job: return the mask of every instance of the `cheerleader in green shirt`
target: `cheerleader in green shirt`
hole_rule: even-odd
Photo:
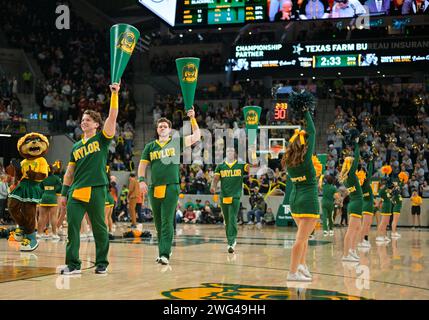
[[[60,194],[62,185],[61,181],[59,177],[53,174],[53,164],[49,171],[48,177],[43,180],[39,185],[43,192],[40,204],[39,205],[38,234],[43,238],[50,238],[43,234],[46,225],[50,222],[52,229],[52,240],[59,240],[60,238],[57,234],[57,209],[58,205],[57,200],[57,194]]]
[[[306,123],[306,131],[302,130],[296,130],[289,142],[282,160],[283,167],[286,167],[291,180],[294,186],[290,196],[290,203],[291,213],[298,227],[296,239],[291,252],[291,259],[289,273],[287,277],[287,281],[312,281],[312,277],[305,263],[309,237],[313,231],[320,216],[319,211],[318,188],[315,169],[313,165],[312,157],[315,147],[315,140],[316,130],[310,112],[306,110],[304,116]]]
[[[390,240],[387,236],[387,226],[389,223],[392,210],[392,192],[394,187],[392,181],[391,183],[390,178],[387,178],[380,190],[379,195],[383,201],[381,212],[381,221],[378,226],[377,233],[376,242],[390,242]],[[384,167],[390,167],[389,165]]]
[[[360,233],[361,225],[363,201],[362,191],[360,183],[356,173],[358,167],[360,155],[358,142],[360,138],[356,138],[354,148],[354,157],[349,156],[345,158],[339,178],[339,181],[345,185],[349,194],[350,200],[347,208],[347,212],[349,216],[349,224],[344,238],[343,261],[359,262],[359,257],[356,251],[357,244]]]
[[[160,118],[156,124],[158,139],[150,142],[146,145],[142,153],[138,171],[138,178],[142,195],[148,194],[149,200],[152,208],[158,241],[159,255],[155,262],[168,266],[171,255],[171,248],[173,240],[174,230],[174,220],[180,189],[180,157],[182,144],[186,147],[190,146],[201,140],[201,133],[195,118],[195,113],[194,109],[189,109],[187,114],[191,121],[192,134],[185,137],[171,137],[172,125],[171,121],[165,118]],[[151,180],[148,189],[145,179],[147,166],[150,165],[151,171]]]
[[[221,182],[220,204],[225,222],[225,227],[228,245],[227,249],[229,253],[234,253],[235,251],[237,232],[237,217],[240,206],[240,202],[243,186],[243,178],[245,174],[249,172],[249,164],[238,162],[235,150],[233,147],[226,149],[226,157],[225,161],[217,166],[215,170],[215,174],[210,191],[213,195],[216,190],[218,182]]]
[[[322,218],[323,230],[324,236],[333,235],[333,219],[334,201],[334,197],[337,192],[337,189],[334,184],[334,179],[331,175],[327,175],[322,178],[321,176],[321,182],[324,181],[322,189]]]
[[[364,181],[362,185],[363,199],[363,206],[362,210],[363,220],[361,231],[360,242],[357,246],[364,248],[370,248],[371,246],[369,240],[369,234],[374,214],[374,197],[371,185],[372,178],[373,172],[373,163],[372,158],[367,165],[367,171],[362,171],[364,175]]]

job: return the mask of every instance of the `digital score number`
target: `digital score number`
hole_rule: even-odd
[[[274,107],[274,120],[278,121],[282,121],[287,119],[287,110],[288,106],[287,102],[277,102]]]

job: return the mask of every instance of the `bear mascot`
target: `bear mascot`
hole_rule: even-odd
[[[8,201],[8,208],[11,216],[19,226],[15,233],[14,237],[16,241],[21,241],[20,251],[33,251],[38,247],[38,243],[35,230],[36,226],[36,205],[40,202],[43,191],[39,185],[48,175],[49,166],[46,160],[43,156],[47,153],[49,146],[49,141],[44,135],[32,132],[18,139],[17,148],[20,154],[25,159],[19,163],[20,167],[15,169],[15,180],[19,182],[14,190],[10,193]]]

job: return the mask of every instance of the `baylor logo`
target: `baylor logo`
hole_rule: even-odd
[[[136,40],[135,35],[131,32],[125,32],[121,34],[118,40],[117,48],[118,48],[127,53],[131,55],[133,51],[136,44]]]
[[[182,71],[182,75],[183,81],[190,83],[192,83],[196,81],[198,76],[198,70],[195,64],[193,63],[188,63],[183,67]]]
[[[170,299],[197,300],[216,300],[220,299],[235,300],[287,300],[291,299],[320,300],[366,300],[365,298],[349,295],[335,291],[310,289],[305,289],[297,293],[297,288],[260,286],[220,283],[204,283],[197,287],[189,287],[173,289],[169,291],[165,291],[160,294]]]
[[[251,110],[247,113],[246,120],[247,125],[257,125],[259,121],[258,117],[258,113],[256,111],[252,110]]]

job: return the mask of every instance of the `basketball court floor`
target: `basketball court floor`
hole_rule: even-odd
[[[277,299],[309,300],[314,299],[340,300],[345,299],[429,299],[429,230],[398,229],[403,237],[386,245],[377,246],[372,240],[372,247],[368,252],[360,251],[361,260],[359,264],[341,262],[342,241],[346,228],[337,228],[333,237],[324,237],[319,229],[314,240],[310,240],[309,253],[307,263],[313,275],[313,282],[306,284],[286,281],[289,265],[291,248],[294,241],[295,229],[285,227],[244,225],[239,227],[238,243],[235,254],[227,254],[223,225],[190,225],[178,224],[170,266],[163,266],[156,263],[157,247],[154,224],[144,224],[142,229],[151,231],[153,239],[119,239],[111,241],[109,274],[97,276],[94,272],[95,246],[93,241],[85,241],[81,243],[82,274],[75,276],[62,276],[58,274],[58,266],[64,264],[66,241],[54,242],[42,239],[38,249],[31,253],[21,253],[16,242],[0,239],[0,299],[121,299],[125,300],[142,299]],[[120,236],[126,230],[126,224],[118,225],[115,235]],[[372,229],[371,239],[376,235]]]

